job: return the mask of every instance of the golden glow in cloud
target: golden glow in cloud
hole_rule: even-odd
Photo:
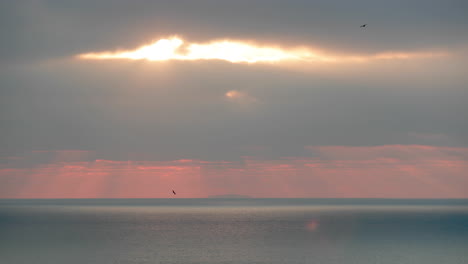
[[[177,60],[222,60],[234,63],[239,63],[272,62],[284,60],[298,60],[307,56],[307,53],[296,51],[286,51],[278,48],[266,47],[258,47],[246,43],[234,41],[222,41],[205,44],[186,43],[180,38],[175,37],[167,39],[161,39],[151,44],[143,46],[133,51],[89,53],[78,55],[80,59],[130,59],[137,60],[144,59],[152,61]]]
[[[225,95],[226,99],[230,102],[237,104],[242,104],[240,105],[248,106],[253,104],[258,103],[258,100],[254,97],[245,92],[240,91],[236,90],[229,90]]]
[[[79,58],[86,59],[132,59],[134,60],[145,59],[153,61],[158,61],[174,59],[184,59],[175,52],[183,45],[183,41],[177,38],[173,38],[171,39],[161,39],[154,43],[149,45],[143,46],[134,51],[114,52],[91,53],[83,54],[79,55]]]
[[[165,39],[161,39],[151,44],[145,45],[133,50],[128,51],[102,52],[96,52],[81,54],[76,57],[82,59],[92,59],[96,60],[113,59],[147,60],[152,61],[182,60],[186,61],[203,60],[221,60],[233,63],[262,63],[288,61],[317,62],[365,62],[375,60],[397,60],[416,58],[424,58],[445,55],[444,53],[422,52],[413,52],[409,53],[401,52],[386,52],[369,55],[335,55],[327,53],[315,51],[309,48],[295,48],[285,49],[276,47],[255,45],[247,42],[226,40],[212,42],[203,44],[195,43],[187,43],[180,38],[176,37]]]

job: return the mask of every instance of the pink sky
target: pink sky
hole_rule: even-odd
[[[288,157],[272,160],[259,157],[243,157],[241,161],[214,161],[192,160],[157,161],[137,160],[121,161],[101,159],[94,159],[96,153],[85,151],[34,151],[19,157],[8,157],[0,166],[0,198],[161,198],[172,197],[171,189],[175,189],[179,198],[201,198],[213,195],[232,194],[248,195],[254,197],[343,197],[356,198],[360,197],[377,198],[468,198],[468,148],[439,147],[418,145],[384,145],[371,147],[327,146],[311,146],[306,148],[312,154],[307,157]],[[54,157],[46,162],[37,162],[45,155]]]

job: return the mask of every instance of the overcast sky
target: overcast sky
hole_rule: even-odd
[[[177,189],[180,197],[204,197],[221,194],[239,194],[257,197],[380,197],[403,198],[468,198],[468,33],[468,2],[461,0],[372,1],[304,0],[238,0],[234,1],[196,0],[173,1],[71,0],[0,1],[0,180],[0,198],[165,197],[169,197],[171,189]],[[84,59],[81,54],[119,54],[131,52],[162,39],[170,39],[175,36],[184,41],[176,56],[161,60],[120,58],[106,59]],[[216,51],[209,43],[244,43],[255,53],[265,46],[283,54],[301,57],[276,61],[238,62],[223,58],[213,59],[214,53],[232,57],[233,49]],[[202,59],[189,52],[196,45],[207,48]]]

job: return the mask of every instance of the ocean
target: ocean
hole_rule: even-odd
[[[256,263],[275,264],[315,263],[320,264],[416,264],[468,264],[468,200],[398,200],[376,199],[78,199],[74,200],[0,200],[0,264],[122,264],[171,263],[186,264],[193,263],[252,264]]]

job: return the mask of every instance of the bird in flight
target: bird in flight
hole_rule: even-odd
[[[176,193],[173,189],[172,191],[175,196],[176,194]]]
[[[368,25],[366,24],[364,24],[360,26],[360,28],[364,28]]]

